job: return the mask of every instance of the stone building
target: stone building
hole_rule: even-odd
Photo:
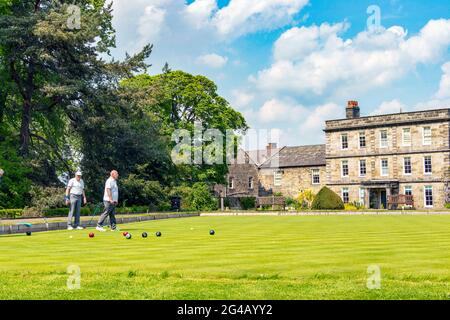
[[[293,197],[297,197],[299,193],[305,190],[310,190],[316,193],[324,186],[326,177],[325,145],[313,145],[309,146],[284,147],[272,158],[263,163],[259,168],[259,179],[263,188],[269,190],[273,193],[280,193],[286,196]]]
[[[325,121],[326,145],[320,145],[277,148],[275,144],[269,144],[266,149],[249,152],[239,151],[240,161],[230,165],[228,177],[229,184],[224,191],[230,197],[243,197],[248,196],[259,197],[281,193],[285,196],[295,197],[302,191],[308,189],[316,193],[326,185],[339,194],[346,203],[358,202],[368,208],[398,208],[402,206],[412,206],[418,209],[443,208],[448,199],[448,190],[450,159],[450,109],[431,110],[361,117],[358,102],[349,100],[346,110],[346,119]]]
[[[450,164],[449,159],[450,152],[449,137],[450,109],[446,109],[399,113],[395,114],[361,117],[358,103],[354,101],[349,101],[346,111],[346,119],[326,121],[325,129],[326,137],[326,168],[327,173],[326,184],[343,198],[345,202],[359,202],[369,208],[387,208],[390,201],[395,206],[404,204],[397,202],[398,196],[412,200],[415,208],[441,208],[445,205],[449,168]]]
[[[271,143],[263,150],[248,151],[240,150],[237,157],[232,164],[229,165],[229,172],[227,177],[228,185],[224,191],[222,188],[222,194],[226,193],[227,197],[255,197],[268,196],[281,193],[285,196],[296,197],[302,191],[308,189],[317,193],[324,184],[326,176],[325,145],[321,145],[290,147],[277,148],[277,144]]]

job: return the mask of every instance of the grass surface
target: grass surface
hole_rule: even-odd
[[[0,299],[450,299],[450,216],[353,216],[259,217],[201,217],[152,221],[119,226],[133,235],[132,240],[126,240],[120,232],[95,233],[94,239],[87,238],[90,230],[35,233],[31,236],[15,235],[0,237]],[[381,290],[367,290],[367,267],[374,264],[381,267]],[[81,271],[81,289],[69,290],[66,284],[68,277],[67,269],[68,265],[78,265]],[[143,239],[140,235],[142,231],[147,231],[150,237]],[[209,229],[216,229],[216,236],[209,236]],[[162,238],[153,236],[156,231],[162,231]]]

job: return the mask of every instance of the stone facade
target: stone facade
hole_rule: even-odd
[[[358,202],[369,208],[385,208],[399,195],[406,195],[414,200],[414,207],[418,209],[442,209],[445,205],[448,195],[450,159],[450,109],[442,109],[375,116],[361,117],[357,101],[349,101],[346,111],[346,119],[332,120],[325,122],[326,145],[287,147],[278,149],[273,144],[264,150],[255,151],[251,153],[242,151],[241,162],[230,165],[228,179],[232,179],[232,187],[228,186],[226,193],[230,196],[265,196],[281,192],[284,196],[295,197],[301,192],[308,189],[316,193],[326,184],[347,202]],[[248,185],[252,176],[253,188]],[[313,173],[319,174],[313,182]]]
[[[275,185],[275,173],[276,169],[260,169],[260,181],[266,190],[270,190],[274,193],[280,193],[286,196],[294,198],[298,196],[301,191],[310,190],[317,194],[324,185],[324,180],[326,176],[326,166],[317,166],[315,167],[297,167],[280,169],[281,173],[281,180],[278,185]],[[319,173],[319,183],[313,183],[313,179],[312,175],[315,168]]]
[[[443,208],[445,204],[446,192],[450,162],[449,128],[450,109],[435,110],[366,117],[352,117],[348,119],[326,121],[326,138],[327,185],[350,202],[361,202],[367,207],[379,208],[388,206],[388,197],[394,195],[404,195],[407,187],[408,193],[413,195],[415,207],[419,209],[424,208]],[[426,189],[428,194],[428,202],[424,201]],[[366,167],[365,173],[360,167]],[[349,195],[344,197],[344,193]]]

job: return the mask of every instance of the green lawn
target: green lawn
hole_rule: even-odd
[[[305,299],[450,299],[450,216],[371,216],[251,217],[201,217],[153,221],[120,226],[123,230],[131,232],[134,238],[127,240],[119,232],[95,233],[95,239],[88,238],[88,230],[35,233],[31,236],[15,235],[0,237],[0,299]],[[368,266],[374,264],[381,267],[381,290],[369,290],[366,286]],[[66,285],[68,265],[79,265],[81,272],[81,289],[69,290]],[[143,239],[140,235],[142,231],[147,231],[150,237]],[[216,229],[216,236],[209,236],[209,229]],[[160,230],[163,235],[159,239],[153,235]]]

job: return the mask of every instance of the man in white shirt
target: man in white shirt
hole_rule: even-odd
[[[66,191],[65,198],[67,206],[70,204],[70,208],[68,218],[68,225],[67,229],[70,230],[76,229],[81,230],[84,228],[80,226],[80,214],[82,203],[82,199],[85,205],[87,202],[85,193],[84,188],[84,182],[81,178],[83,174],[79,171],[77,171],[74,178],[70,179],[67,186]],[[75,221],[72,227],[72,219],[75,213]]]
[[[119,176],[118,171],[114,170],[110,172],[110,176],[107,180],[105,184],[104,194],[103,198],[105,210],[101,215],[98,222],[96,229],[101,232],[106,231],[103,227],[103,224],[109,215],[111,227],[111,231],[115,231],[116,229],[115,209],[118,203],[119,193],[118,191],[117,180]]]

